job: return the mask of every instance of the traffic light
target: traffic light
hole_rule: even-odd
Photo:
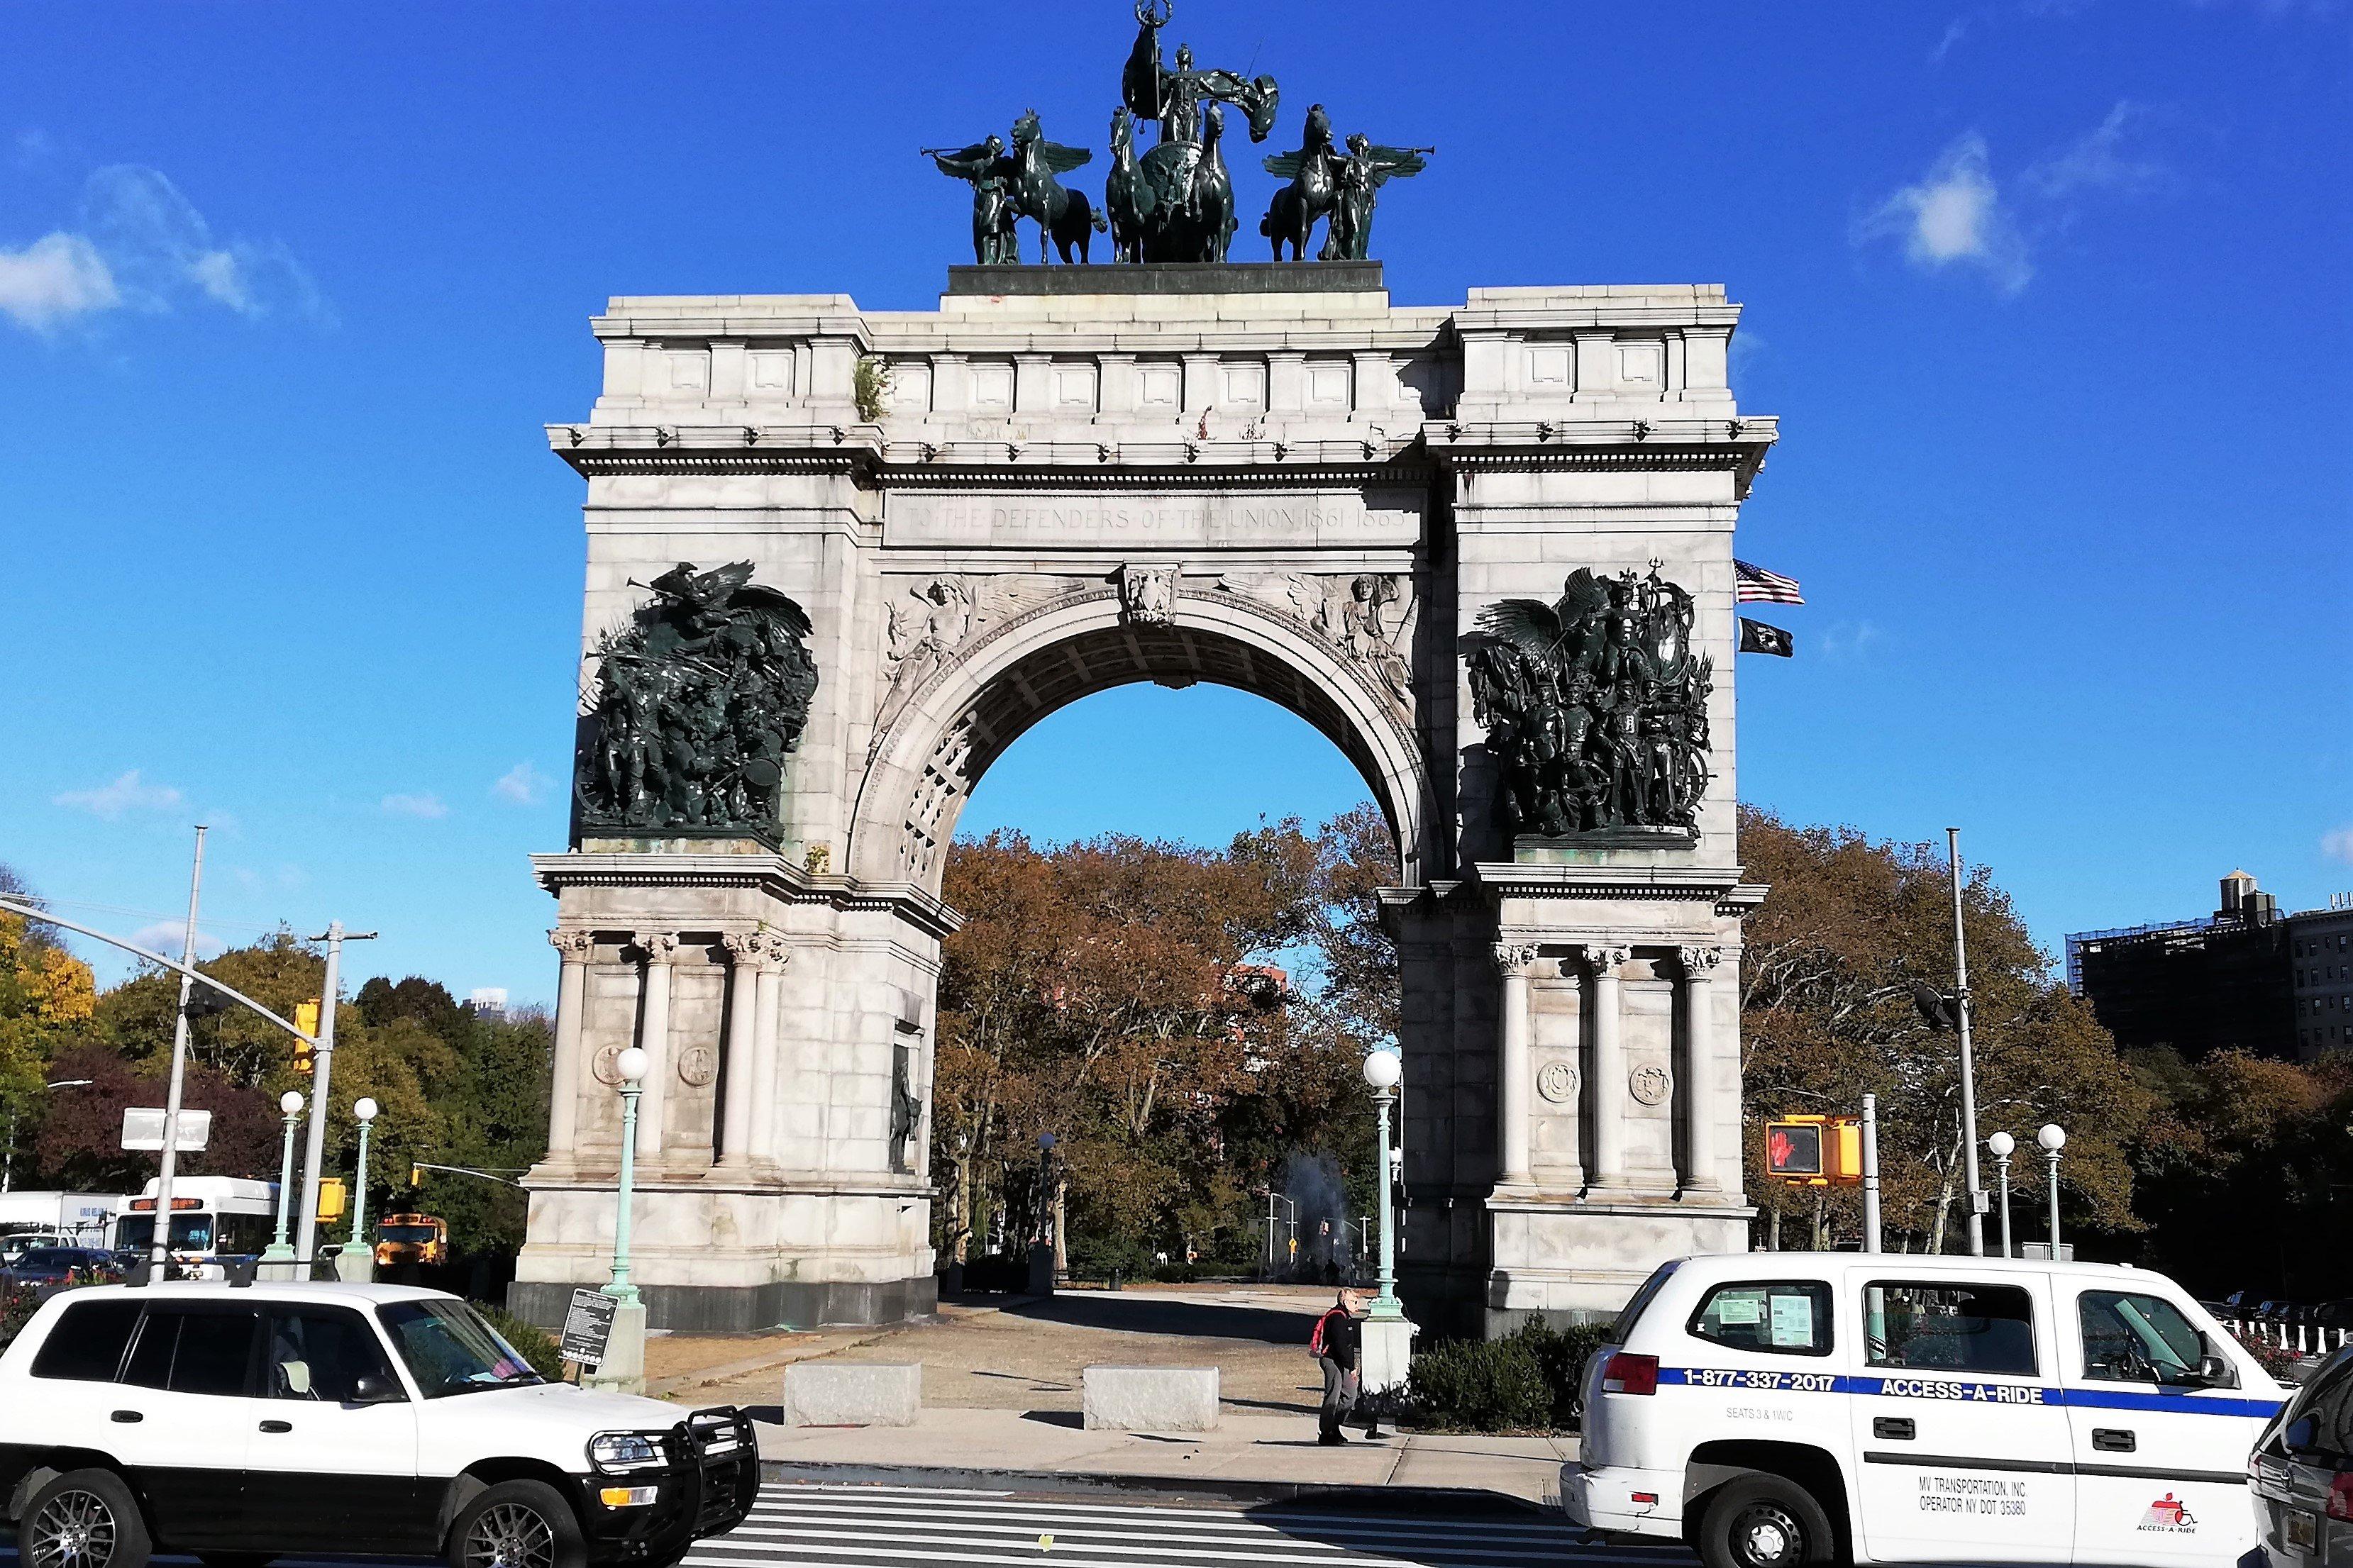
[[[1801,1114],[1766,1122],[1766,1169],[1767,1176],[1802,1185],[1852,1185],[1862,1182],[1861,1123],[1854,1118]]]
[[[408,1183],[409,1187],[414,1188],[421,1186],[424,1177],[424,1165],[413,1163]]]
[[[294,1024],[303,1036],[316,1036],[320,1019],[320,1003],[314,1000],[302,1002],[296,1005]],[[312,1076],[315,1067],[314,1049],[310,1040],[299,1038],[294,1042],[294,1065],[297,1072],[305,1077]]]
[[[230,998],[216,989],[200,981],[191,983],[187,1000],[182,1011],[192,1024],[201,1018],[216,1016],[228,1011],[232,1005]]]
[[[322,1224],[340,1220],[348,1209],[348,1189],[343,1178],[322,1178],[319,1184],[316,1219]]]

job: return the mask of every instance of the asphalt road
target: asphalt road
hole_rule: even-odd
[[[870,1568],[1022,1564],[1027,1568],[1152,1568],[1166,1563],[1204,1568],[1313,1563],[1333,1568],[1527,1568],[1556,1563],[1671,1568],[1695,1561],[1683,1549],[1580,1544],[1578,1531],[1539,1516],[1507,1512],[1460,1518],[1393,1510],[1351,1510],[1314,1505],[1262,1506],[1173,1505],[934,1489],[772,1484],[764,1488],[752,1517],[729,1536],[701,1543],[686,1560],[688,1568],[752,1568],[769,1563]]]
[[[1535,1568],[1546,1563],[1618,1568],[1683,1568],[1696,1561],[1683,1549],[1581,1543],[1580,1533],[1565,1523],[1513,1511],[1453,1518],[1424,1512],[1309,1505],[1251,1506],[1159,1503],[923,1488],[771,1484],[764,1488],[751,1518],[727,1536],[697,1544],[685,1568],[759,1568],[771,1563],[803,1568],[941,1568],[944,1565],[1039,1568],[1256,1568],[1270,1564],[1316,1564],[1323,1568]],[[287,1559],[278,1568],[385,1568],[392,1560]],[[0,1547],[0,1568],[20,1568],[16,1552]],[[194,1559],[157,1557],[157,1563],[193,1563]]]

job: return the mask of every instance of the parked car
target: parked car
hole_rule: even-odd
[[[2247,1351],[2168,1279],[2122,1266],[1951,1257],[1768,1253],[1688,1258],[1663,1265],[1637,1292],[1585,1369],[1582,1456],[1561,1471],[1561,1506],[1577,1522],[1607,1531],[1688,1542],[1710,1568],[1787,1568],[1839,1561],[2234,1566],[2256,1544],[2254,1512],[2244,1485],[2252,1444],[2287,1395]]]
[[[2340,1350],[2314,1373],[2259,1438],[2250,1464],[2249,1483],[2254,1497],[2263,1548],[2274,1568],[2314,1568],[2353,1561],[2353,1348]]]
[[[26,1252],[32,1249],[72,1246],[74,1239],[60,1231],[47,1229],[26,1229],[0,1236],[0,1269],[11,1266]]]
[[[194,1281],[73,1290],[50,1298],[0,1357],[0,1492],[26,1567],[142,1568],[153,1551],[196,1552],[208,1562],[294,1554],[442,1555],[462,1568],[495,1563],[559,1568],[611,1563],[668,1568],[697,1541],[727,1532],[747,1516],[759,1479],[751,1421],[733,1406],[698,1410],[544,1382],[463,1300],[400,1286],[315,1283],[254,1286]]]
[[[30,1248],[0,1270],[0,1279],[16,1285],[37,1287],[71,1283],[112,1283],[121,1281],[124,1275],[111,1251],[60,1246]]]

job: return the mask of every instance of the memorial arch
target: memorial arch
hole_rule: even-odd
[[[1395,306],[1373,262],[955,268],[936,310],[865,311],[843,295],[620,298],[593,324],[606,354],[603,390],[587,419],[549,426],[551,448],[587,481],[579,774],[571,845],[533,863],[555,901],[560,976],[549,1156],[535,1171],[516,1301],[543,1319],[608,1267],[620,1129],[612,1060],[633,1043],[653,1058],[640,1110],[635,1272],[656,1327],[892,1321],[933,1303],[928,1104],[939,945],[958,920],[939,897],[944,851],[965,798],[993,760],[1040,718],[1090,693],[1133,681],[1224,683],[1277,701],[1327,735],[1364,776],[1400,847],[1383,911],[1402,954],[1406,1191],[1401,1288],[1423,1324],[1465,1333],[1611,1311],[1662,1256],[1744,1247],[1736,999],[1740,917],[1763,893],[1742,879],[1735,830],[1734,522],[1777,426],[1736,408],[1725,372],[1739,309],[1711,286],[1473,289],[1459,306]]]

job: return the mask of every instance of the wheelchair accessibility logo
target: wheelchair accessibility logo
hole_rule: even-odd
[[[2138,1531],[2171,1533],[2194,1533],[2198,1521],[2185,1505],[2168,1492],[2149,1505],[2138,1527]]]

